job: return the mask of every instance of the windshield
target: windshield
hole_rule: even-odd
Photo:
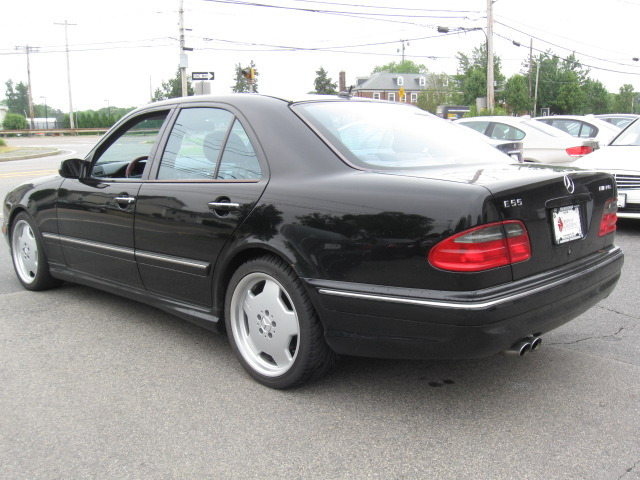
[[[448,122],[416,108],[392,103],[346,102],[319,102],[298,104],[292,107],[298,113],[328,141],[330,145],[350,162],[362,168],[391,169],[401,169],[460,164],[499,163],[514,163],[511,159],[500,152],[475,135]]]
[[[636,120],[624,130],[620,134],[611,144],[613,146],[640,146],[640,123]]]

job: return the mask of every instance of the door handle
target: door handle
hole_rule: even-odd
[[[135,202],[135,197],[123,196],[119,196],[114,198],[115,202],[122,208],[125,208]]]
[[[237,203],[223,202],[209,202],[208,205],[210,209],[215,210],[221,210],[228,211],[237,210],[240,206],[241,205]]]

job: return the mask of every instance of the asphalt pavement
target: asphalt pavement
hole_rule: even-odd
[[[473,361],[394,361],[346,357],[322,380],[290,391],[266,389],[247,376],[234,357],[226,339],[145,305],[78,285],[65,284],[59,289],[36,293],[23,290],[13,272],[6,242],[0,244],[0,479],[80,479],[205,478],[256,479],[609,479],[640,480],[640,299],[636,291],[640,281],[640,222],[621,220],[616,237],[626,256],[621,281],[612,295],[570,323],[544,336],[542,348],[521,358],[499,356]],[[78,148],[60,143],[61,156],[0,163],[0,193],[28,177],[28,171],[55,170],[61,158],[89,151],[91,143]]]

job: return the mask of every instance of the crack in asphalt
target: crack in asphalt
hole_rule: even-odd
[[[597,308],[599,308],[607,311],[613,313],[630,318],[637,320],[640,320],[640,316],[633,315],[619,311],[616,310],[612,308],[604,307],[606,306],[597,305]]]
[[[632,472],[636,467],[638,463],[639,462],[635,462],[631,467],[626,469],[624,473],[620,476],[619,475],[618,480],[620,480],[625,477],[628,473]]]
[[[607,338],[611,338],[615,337],[621,333],[625,328],[623,325],[618,331],[613,334],[605,335],[590,337],[583,338],[569,342],[561,342],[547,343],[547,345],[569,345],[579,343],[584,341],[602,339]]]

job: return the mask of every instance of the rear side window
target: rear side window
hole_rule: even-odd
[[[501,123],[495,123],[491,135],[491,139],[514,141],[518,141],[524,139],[525,135],[525,132],[513,126]]]
[[[462,126],[463,125],[476,131],[482,134],[486,134],[485,133],[490,122],[486,121],[478,121],[476,122],[462,122]]]
[[[259,179],[262,173],[255,152],[243,127],[231,112],[217,108],[189,108],[181,111],[173,127],[161,160],[157,178],[161,180],[170,180]]]

